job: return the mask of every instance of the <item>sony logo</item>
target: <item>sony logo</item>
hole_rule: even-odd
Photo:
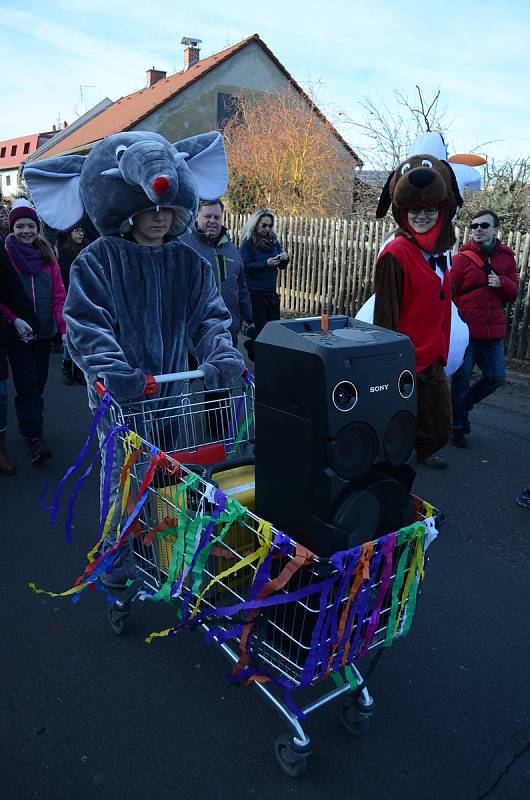
[[[371,393],[376,392],[384,391],[389,389],[389,384],[383,384],[385,385],[372,386],[368,388]]]

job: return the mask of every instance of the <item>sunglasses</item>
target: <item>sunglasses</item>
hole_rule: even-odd
[[[433,206],[421,208],[414,208],[410,209],[408,213],[412,216],[416,217],[422,213],[423,213],[427,216],[433,216],[437,214],[439,210],[438,208]]]
[[[481,223],[472,223],[470,224],[470,228],[471,230],[475,230],[479,228],[485,230],[489,228],[490,227],[494,227],[491,223],[487,222],[483,222]]]

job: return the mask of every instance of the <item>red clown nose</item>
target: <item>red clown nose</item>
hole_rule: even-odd
[[[152,188],[155,193],[159,195],[163,195],[168,191],[169,187],[169,181],[167,177],[163,176],[159,176],[153,180]]]

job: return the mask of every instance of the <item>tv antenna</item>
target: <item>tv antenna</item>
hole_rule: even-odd
[[[88,88],[96,88],[95,85],[80,85],[79,88],[80,102],[75,105],[73,110],[75,114],[79,117],[83,116],[88,110],[88,106],[85,100],[85,94],[84,90]]]

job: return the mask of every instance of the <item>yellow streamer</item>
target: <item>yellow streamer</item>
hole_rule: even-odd
[[[169,628],[158,632],[153,632],[146,637],[145,641],[148,645],[152,643],[153,639],[166,637],[175,630],[173,628]]]
[[[124,484],[121,500],[120,515],[116,532],[116,541],[118,540],[121,532],[121,526],[126,506],[130,492],[130,484],[131,480],[130,471],[130,466],[127,468],[127,462],[130,456],[136,451],[141,450],[141,442],[136,433],[128,432],[123,441],[123,446],[125,455],[124,464],[120,473],[119,485],[121,485],[123,478]],[[101,536],[96,544],[87,555],[89,563],[93,562],[98,551],[107,536],[113,519],[118,498],[119,486],[116,490],[116,495],[107,515]]]
[[[423,548],[424,536],[416,535],[415,551],[403,589],[400,606],[397,616],[394,631],[396,634],[399,629],[401,622],[402,615],[406,606],[411,587],[419,572],[422,579],[424,578],[424,552]],[[425,535],[425,529],[422,525],[417,532],[422,529]]]
[[[220,574],[214,577],[199,596],[190,615],[190,620],[194,618],[198,612],[200,604],[204,596],[214,584],[221,582],[225,578],[245,567],[258,560],[257,568],[259,568],[270,549],[271,543],[271,524],[261,519],[257,532],[262,543],[258,549]],[[254,576],[257,574],[257,569]]]
[[[69,589],[65,591],[57,593],[44,590],[39,588],[32,582],[27,584],[31,590],[38,594],[44,594],[51,597],[64,597],[68,596],[73,595],[82,590],[86,587],[87,583],[84,582]]]
[[[424,516],[427,517],[433,517],[434,515],[434,508],[431,504],[426,501],[423,501],[423,508]]]

